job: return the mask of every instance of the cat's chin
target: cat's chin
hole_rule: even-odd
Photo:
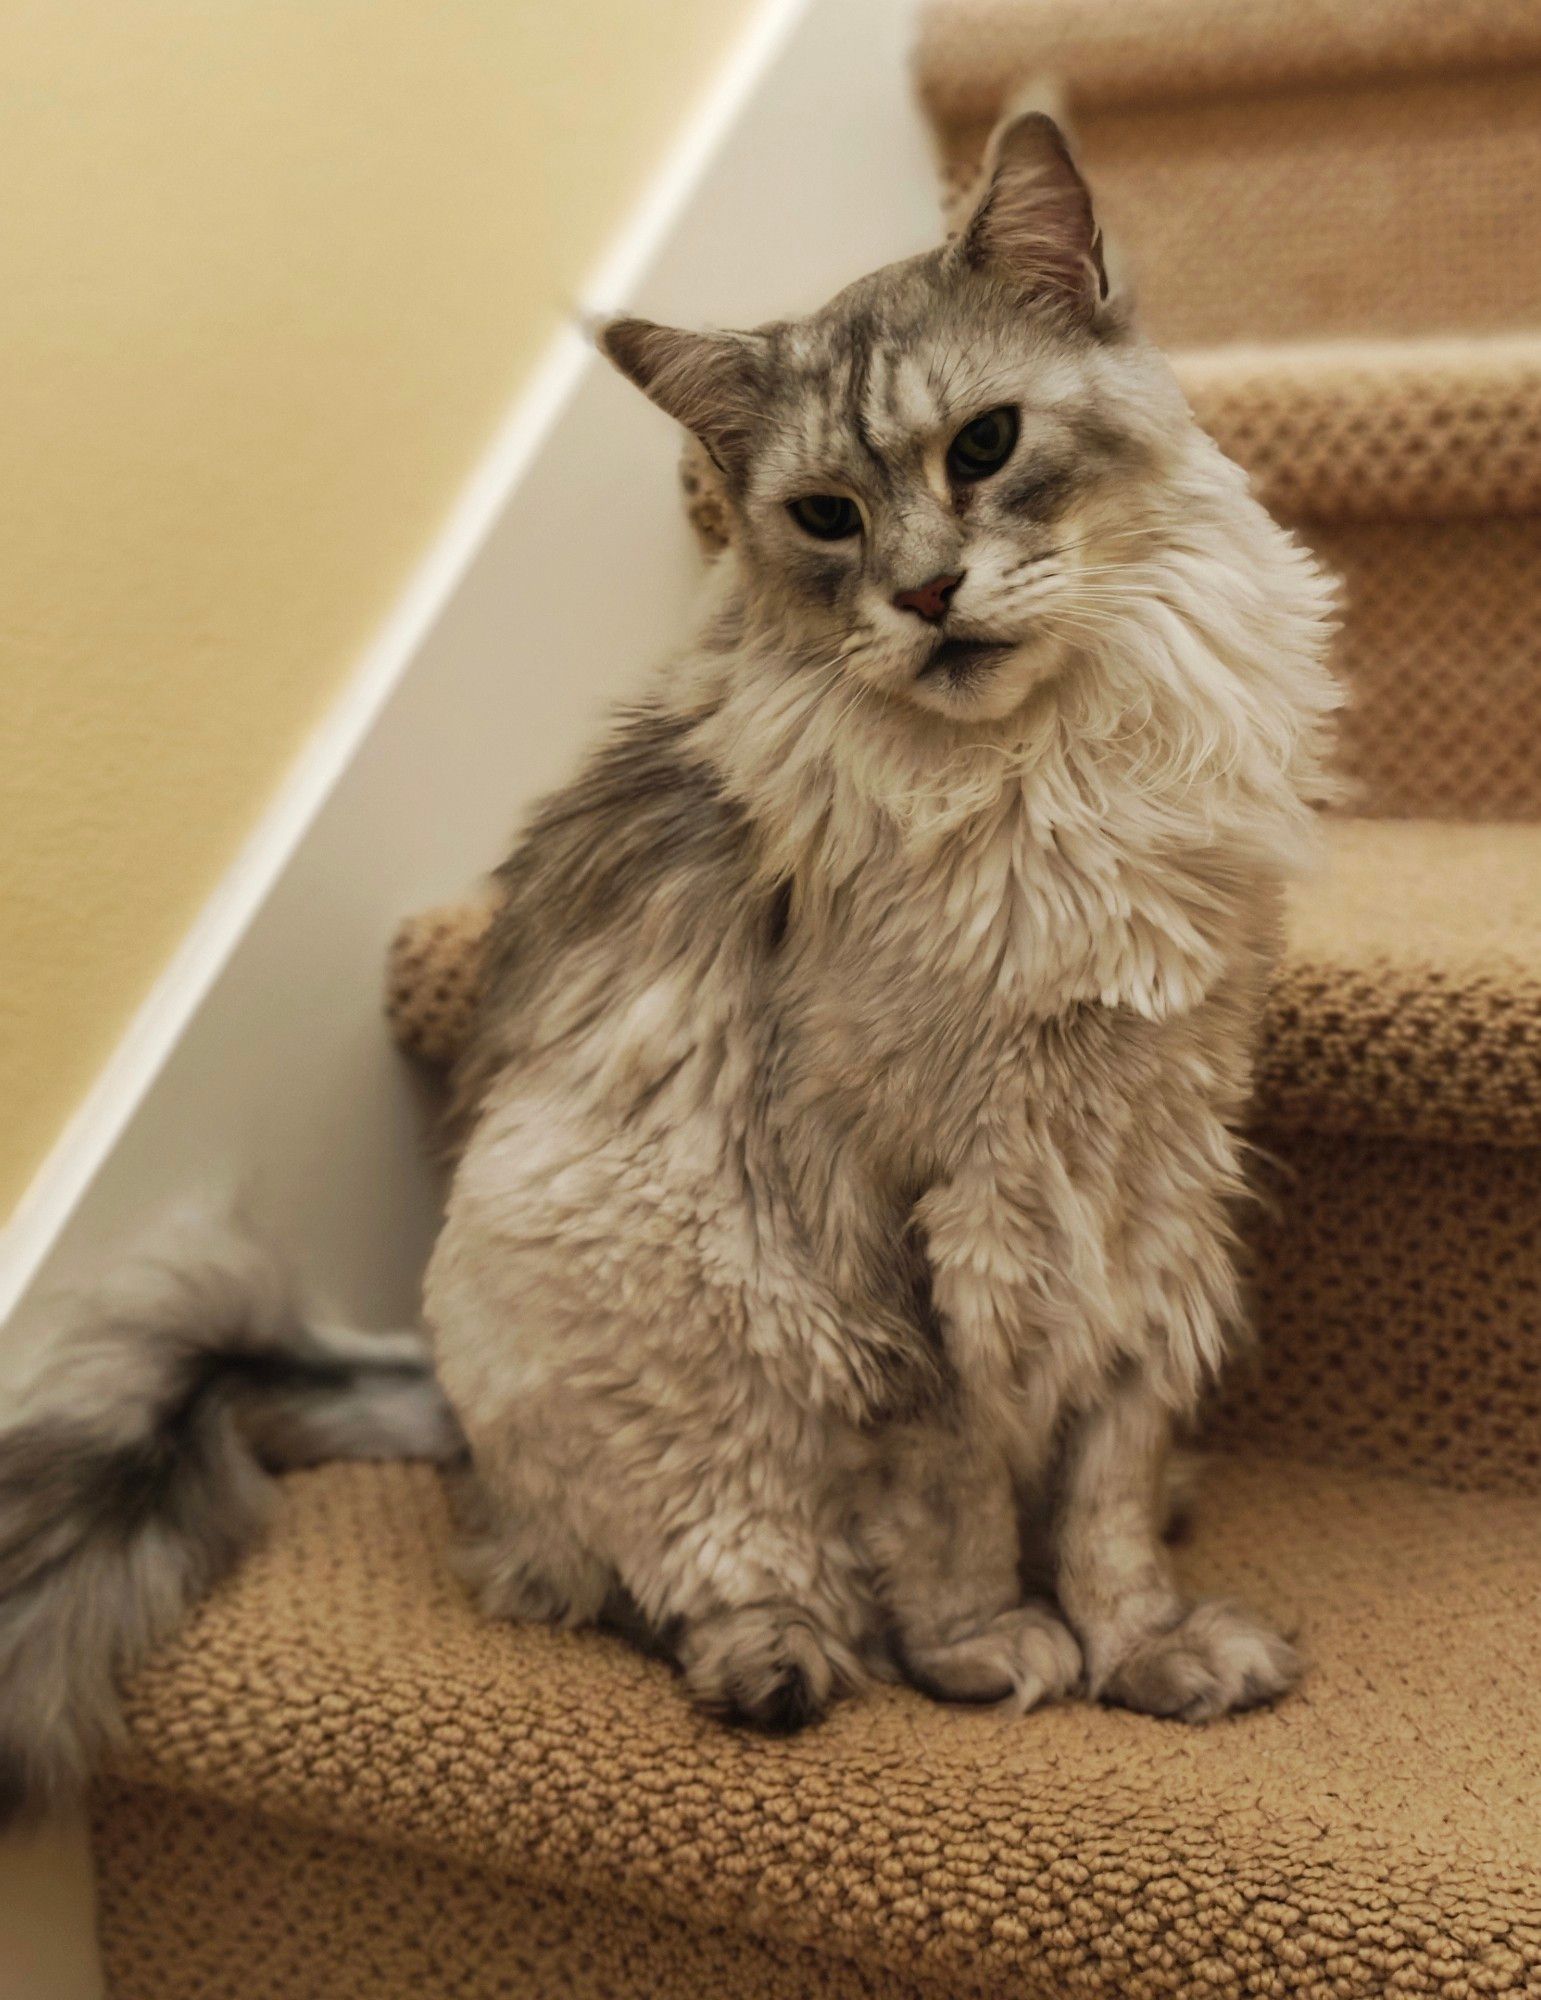
[[[1017,645],[989,647],[960,658],[954,667],[921,674],[904,690],[909,701],[926,712],[960,722],[992,722],[1008,718],[1056,674],[1066,658],[1064,647],[1041,640],[1025,640]]]

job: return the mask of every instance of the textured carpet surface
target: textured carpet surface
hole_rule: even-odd
[[[115,1787],[103,1790],[93,1821],[102,1888],[104,1967],[111,2000],[455,2000],[792,2000],[934,2000],[943,1990],[731,1928],[637,1910],[600,1889],[572,1891],[492,1873],[425,1852],[386,1847],[148,1788]]]
[[[1354,784],[1353,809],[1364,814],[1474,820],[1541,819],[1541,754],[1541,518],[1539,514],[1472,519],[1306,522],[1300,532],[1344,585],[1346,612],[1332,657],[1351,699],[1342,719],[1342,765]]]
[[[1541,1983],[1541,1723],[1533,1693],[1537,1603],[1541,1600],[1541,1506],[1260,1460],[1213,1463],[1184,1567],[1194,1586],[1234,1593],[1300,1630],[1313,1667],[1302,1691],[1280,1708],[1197,1730],[1069,1703],[1025,1719],[941,1708],[894,1689],[842,1705],[820,1729],[782,1742],[729,1733],[691,1712],[665,1669],[604,1638],[483,1624],[451,1582],[438,1481],[424,1470],[339,1468],[293,1478],[271,1538],[131,1690],[132,1753],[117,1776],[274,1819],[389,1844],[575,1899],[614,1899],[649,1917],[750,1934],[953,1990],[1022,1995],[1387,1994],[1522,1994]],[[227,1842],[228,1898],[270,1896],[262,1849]],[[368,1931],[371,1910],[342,1907],[333,1922]]]
[[[1344,585],[1344,622],[1334,660],[1353,698],[1343,725],[1343,763],[1355,782],[1355,810],[1385,816],[1429,815],[1480,820],[1541,817],[1541,365],[1541,339],[1524,335],[1480,340],[1371,341],[1216,349],[1176,356],[1177,370],[1201,423],[1249,474],[1263,502],[1297,528]]]
[[[1069,78],[1080,102],[1104,104],[1331,83],[1541,61],[1541,15],[1531,0],[1361,0],[1348,7],[1324,0],[1271,4],[1266,0],[1142,0],[1137,8],[1122,0],[923,0],[917,43],[917,75],[923,100],[938,122],[970,124],[993,120],[1005,90],[1024,76],[1051,74]]]
[[[1541,826],[1472,826],[1383,821],[1338,821],[1329,828],[1329,866],[1291,894],[1287,954],[1270,998],[1257,1087],[1257,1119],[1265,1125],[1476,1143],[1541,1144]]]
[[[1541,1493],[1541,1148],[1458,1146],[1317,1133],[1263,1133],[1259,1137],[1271,1160],[1258,1175],[1270,1199],[1247,1219],[1257,1351],[1233,1365],[1205,1428],[1217,1441],[1339,1464],[1377,1468],[1464,1486]]]
[[[1201,424],[1252,476],[1254,489],[1271,511],[1296,519],[1441,518],[1535,512],[1541,508],[1541,336],[1522,334],[1484,339],[1381,340],[1226,347],[1178,354],[1173,365]]]

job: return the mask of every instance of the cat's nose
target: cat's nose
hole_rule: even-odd
[[[964,578],[965,572],[938,574],[916,588],[903,590],[895,594],[892,601],[898,609],[911,611],[931,623],[939,622],[945,614],[950,599]]]

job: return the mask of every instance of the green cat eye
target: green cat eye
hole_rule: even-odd
[[[969,481],[981,479],[996,471],[1009,457],[1016,443],[1019,429],[1017,412],[1011,406],[1000,406],[973,419],[958,432],[947,451],[948,471],[955,480]]]
[[[846,497],[832,494],[816,494],[803,497],[789,503],[789,511],[800,527],[815,538],[832,541],[847,538],[859,532],[862,518],[855,503]]]

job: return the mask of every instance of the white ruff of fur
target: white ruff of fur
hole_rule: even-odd
[[[1234,467],[1198,439],[1195,462],[1207,499],[1160,554],[1129,562],[1094,615],[1078,614],[1063,666],[1016,715],[968,729],[928,717],[796,661],[776,668],[762,657],[749,672],[708,659],[677,683],[690,705],[714,682],[723,699],[695,739],[761,830],[767,874],[793,876],[811,900],[875,871],[951,916],[941,933],[988,923],[990,911],[959,909],[958,898],[1017,896],[1035,917],[1022,948],[1053,975],[1040,980],[1043,1015],[1085,998],[1159,1018],[1201,998],[1221,964],[1227,908],[1213,893],[1216,880],[1285,879],[1314,867],[1320,850],[1315,806],[1334,796],[1324,757],[1340,692],[1322,665],[1336,589],[1309,554],[1261,513]],[[999,856],[994,882],[978,865],[982,848]]]

